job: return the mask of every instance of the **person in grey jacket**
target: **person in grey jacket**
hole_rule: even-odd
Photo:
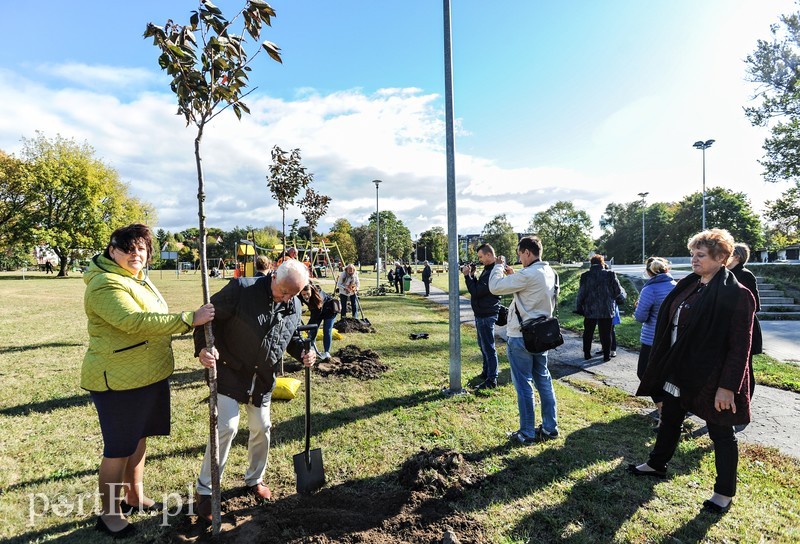
[[[604,361],[610,361],[612,319],[615,313],[614,304],[622,305],[627,296],[616,275],[613,271],[604,269],[604,259],[602,255],[594,255],[590,261],[590,269],[581,275],[577,301],[576,313],[584,316],[583,350],[585,360],[591,359],[591,346],[595,328],[598,326]]]
[[[204,368],[217,366],[220,476],[224,469],[232,442],[238,430],[239,404],[245,405],[250,433],[248,444],[248,467],[244,479],[251,493],[258,499],[267,500],[271,499],[271,491],[262,481],[267,462],[270,444],[270,404],[275,382],[275,366],[285,351],[309,367],[315,362],[314,350],[304,351],[301,339],[295,333],[300,322],[301,310],[297,296],[309,280],[307,269],[302,263],[294,259],[287,259],[273,272],[266,276],[234,279],[210,299],[216,311],[213,327],[216,346],[209,351],[205,346],[205,336],[202,328],[196,328],[194,334],[195,352]],[[211,459],[208,445],[197,482],[195,502],[198,516],[211,521]]]

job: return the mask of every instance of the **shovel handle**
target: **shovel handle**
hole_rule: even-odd
[[[310,392],[310,368],[305,366],[305,451],[306,463],[310,466],[310,435],[311,431],[310,418],[310,401],[311,397]]]

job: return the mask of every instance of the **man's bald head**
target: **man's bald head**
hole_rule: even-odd
[[[287,302],[297,295],[309,281],[308,270],[303,264],[296,260],[286,260],[276,270],[272,284],[272,290],[273,300],[283,302]]]

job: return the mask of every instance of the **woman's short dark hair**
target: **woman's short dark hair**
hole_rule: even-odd
[[[736,256],[738,259],[740,264],[744,266],[748,263],[750,255],[750,250],[748,245],[744,243],[735,243],[733,251],[733,256]]]
[[[598,265],[604,266],[605,263],[603,255],[599,254],[596,254],[592,256],[590,260],[590,264],[593,265],[600,264]]]
[[[152,233],[147,225],[137,223],[116,229],[112,234],[109,242],[103,254],[107,258],[111,259],[110,250],[112,247],[128,253],[132,250],[134,243],[140,240],[144,242],[147,249],[147,263],[150,264],[154,250]]]
[[[541,257],[542,249],[542,245],[541,241],[538,237],[534,236],[525,236],[520,239],[517,246],[517,251],[521,252],[527,250],[531,252],[535,257]]]

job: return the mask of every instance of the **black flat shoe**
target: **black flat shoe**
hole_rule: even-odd
[[[119,531],[112,531],[106,524],[102,518],[102,516],[98,516],[95,528],[96,531],[109,535],[114,539],[125,539],[134,536],[137,532],[136,528],[131,524],[129,524]]]
[[[703,502],[702,511],[720,515],[727,513],[730,509],[733,501],[732,500],[724,507],[719,505],[715,503],[710,500],[706,500]]]
[[[633,464],[628,464],[628,472],[636,476],[648,476],[660,479],[666,479],[666,471],[659,471],[655,470],[649,471],[644,471],[637,468],[637,465]]]
[[[127,503],[122,499],[119,504],[120,511],[123,515],[128,516],[135,512],[150,513],[155,512],[159,512],[163,511],[164,507],[163,503],[158,502],[154,502],[154,504],[147,506],[136,507]]]

